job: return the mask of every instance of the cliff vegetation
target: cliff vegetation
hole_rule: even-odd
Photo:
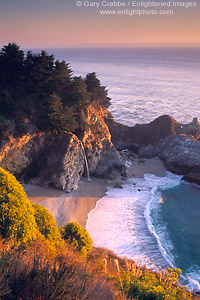
[[[24,123],[30,123],[37,126],[41,130],[48,130],[60,132],[67,131],[75,132],[83,130],[86,124],[82,115],[85,108],[92,103],[97,102],[104,107],[108,107],[110,103],[110,99],[104,86],[101,86],[100,82],[95,73],[89,73],[85,78],[72,76],[72,71],[68,63],[64,61],[55,60],[54,55],[50,55],[45,51],[35,54],[29,51],[25,54],[16,43],[10,43],[1,49],[0,56],[0,125],[1,133],[13,125],[13,121],[18,134],[23,131]]]
[[[120,259],[108,251],[92,248],[92,241],[86,230],[83,230],[79,224],[72,222],[61,228],[61,235],[55,220],[46,209],[39,205],[32,205],[27,198],[20,184],[13,175],[0,168],[0,231],[1,235],[0,244],[0,299],[5,300],[15,299],[26,300],[40,299],[46,300],[73,299],[75,300],[92,299],[96,300],[123,299],[159,300],[164,299],[172,300],[177,299],[191,299],[191,294],[178,286],[178,277],[181,272],[179,269],[171,269],[163,271],[161,274],[156,274],[138,266],[134,262]]]
[[[88,161],[90,173],[101,177],[109,174],[113,175],[114,168],[119,174],[124,167],[118,161],[119,157],[112,144],[109,130],[104,120],[109,114],[107,108],[110,103],[106,88],[102,85],[94,72],[87,74],[85,78],[74,76],[68,62],[55,60],[54,55],[49,55],[45,51],[35,54],[30,51],[24,53],[16,43],[10,43],[3,47],[0,53],[0,166],[10,172],[22,181],[42,185],[51,185],[59,189],[70,191],[77,188],[80,177],[85,173],[85,164],[82,146],[84,145]],[[108,155],[107,162],[103,161]]]

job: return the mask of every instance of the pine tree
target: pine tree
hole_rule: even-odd
[[[63,105],[60,97],[59,97],[55,94],[54,94],[49,98],[49,102],[48,111],[49,111],[48,115],[50,123],[50,127],[52,130],[56,130],[57,132],[70,131],[74,131],[78,126],[75,119],[73,109],[72,107],[64,106]]]
[[[88,73],[86,76],[85,80],[87,88],[87,90],[91,95],[91,100],[93,101],[97,101],[103,106],[108,108],[110,104],[110,99],[107,95],[107,91],[105,87],[101,85],[100,81],[97,77],[95,72],[91,73]]]

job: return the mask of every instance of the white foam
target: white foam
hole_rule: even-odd
[[[189,284],[187,284],[188,288],[191,289],[195,292],[200,291],[200,267],[196,265],[195,265],[189,269],[186,274],[187,278],[189,282]]]
[[[167,187],[179,182],[180,182],[180,177],[169,173],[167,173],[166,177],[157,177],[151,174],[146,174],[144,178],[130,179],[124,184],[122,189],[109,188],[106,196],[99,201],[98,202],[95,209],[90,212],[87,222],[87,228],[93,240],[95,246],[107,248],[113,251],[120,256],[125,256],[135,260],[136,262],[155,270],[171,265],[171,261],[162,245],[162,242],[166,236],[161,237],[157,232],[157,230],[153,225],[151,218],[151,210],[154,204],[155,196],[158,186],[162,185]],[[161,233],[162,229],[158,232]]]
[[[164,177],[157,177],[154,175],[146,174],[145,179],[148,183],[149,188],[152,186],[150,199],[146,205],[144,213],[147,225],[149,232],[155,237],[159,249],[166,262],[172,267],[174,267],[174,261],[172,252],[173,246],[169,238],[166,226],[164,224],[160,225],[159,215],[158,217],[160,203],[161,205],[163,201],[161,194],[158,190],[158,188],[162,189],[166,189],[170,187],[174,187],[180,184],[181,177],[167,172],[167,175]],[[152,212],[154,212],[154,219],[152,216]]]

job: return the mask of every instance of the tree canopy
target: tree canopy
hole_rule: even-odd
[[[12,120],[23,123],[23,119],[28,119],[30,123],[36,125],[40,130],[75,131],[79,125],[80,121],[80,116],[83,110],[92,102],[96,102],[103,106],[108,107],[110,103],[110,99],[107,95],[107,91],[105,87],[101,86],[100,82],[95,73],[89,73],[85,78],[72,76],[72,71],[68,63],[64,61],[55,60],[55,56],[44,51],[36,54],[29,51],[25,54],[16,43],[10,43],[1,49],[0,56],[0,124],[2,129],[8,124],[7,120]],[[81,128],[84,125],[80,124]]]

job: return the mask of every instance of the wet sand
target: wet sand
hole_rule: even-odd
[[[83,177],[79,183],[79,187],[76,191],[69,193],[65,193],[64,191],[60,191],[53,188],[44,188],[33,185],[25,184],[23,185],[29,199],[32,203],[36,204],[40,204],[47,208],[50,212],[56,219],[59,226],[65,225],[69,221],[74,221],[78,223],[85,228],[88,215],[91,210],[94,209],[98,200],[105,196],[108,186],[113,186],[117,182],[121,184],[124,182],[122,181],[107,181],[103,179],[93,178],[88,182],[88,179]],[[127,170],[128,177],[143,177],[145,173],[152,173],[158,176],[164,176],[166,170],[162,163],[159,159],[149,159],[145,160],[138,160],[136,164],[131,166]]]
[[[163,164],[161,160],[157,158],[152,158],[154,159],[138,159],[140,160],[136,161],[136,165],[132,165],[132,166],[128,168],[127,173],[128,173],[128,177],[143,178],[145,173],[151,173],[157,176],[165,176],[166,169]]]
[[[67,192],[57,190],[53,188],[42,188],[37,186],[31,185],[23,185],[24,188],[30,201],[35,204],[40,204],[47,208],[50,212],[56,219],[60,227],[68,222],[71,221],[79,222],[78,223],[85,228],[86,224],[87,217],[90,210],[94,209],[98,200],[102,198],[106,193],[108,185],[103,179],[93,178],[89,181],[85,178],[82,178],[79,184],[79,188],[75,191],[70,193],[65,193]]]

